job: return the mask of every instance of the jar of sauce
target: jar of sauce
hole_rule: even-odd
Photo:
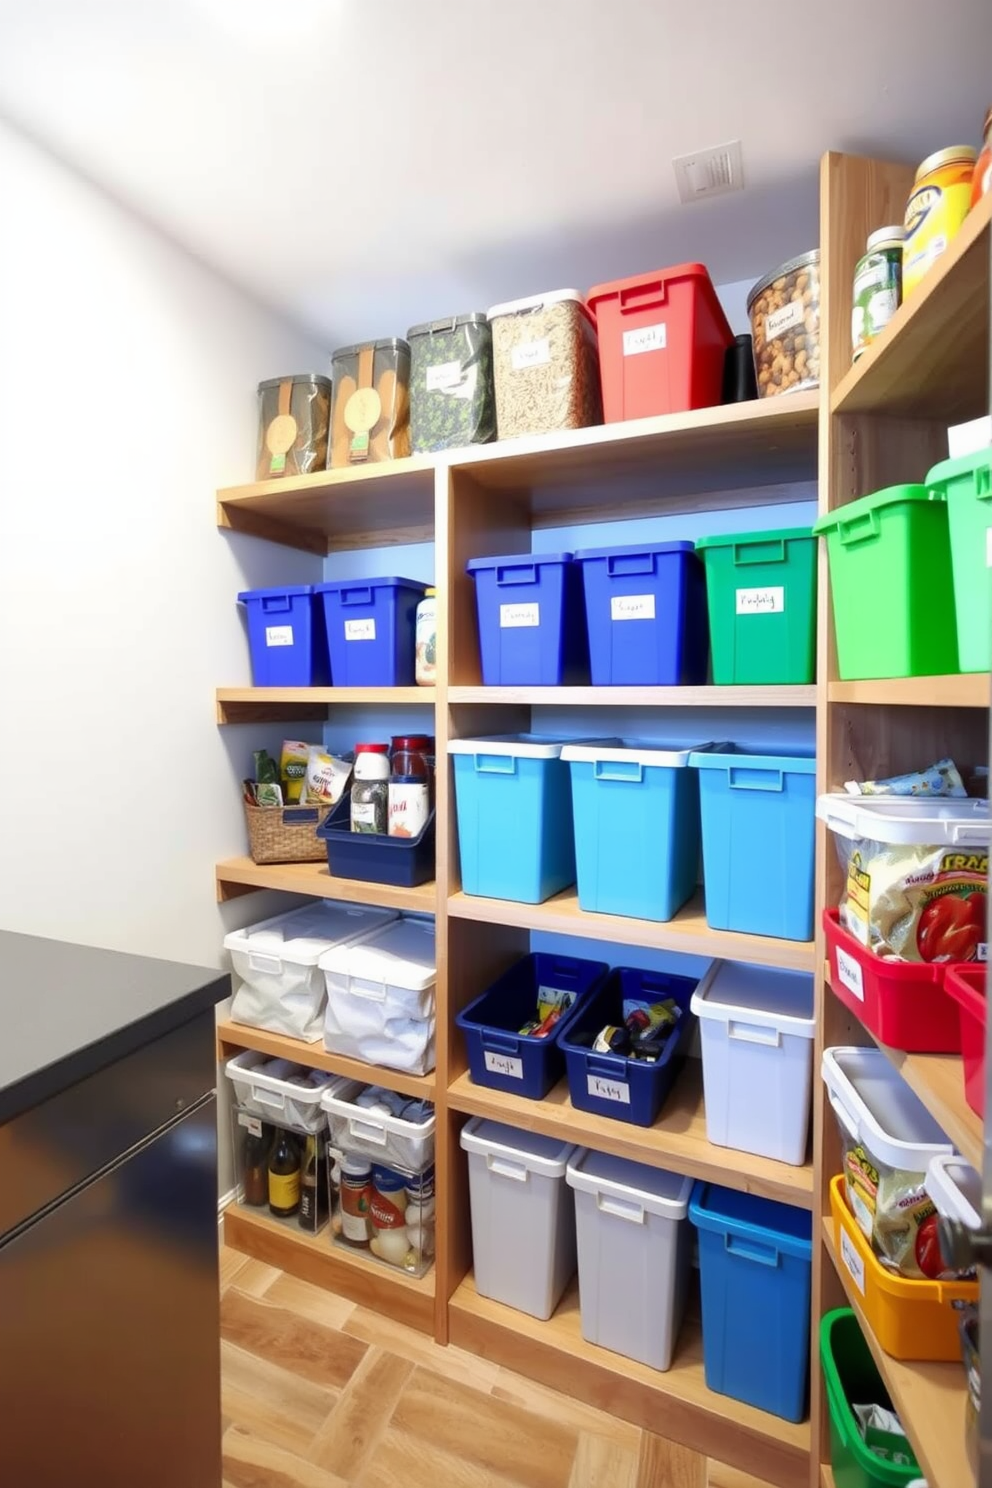
[[[855,267],[853,286],[852,325],[852,348],[855,359],[877,338],[900,305],[902,293],[902,259],[905,231],[902,226],[895,225],[879,229],[868,236],[865,253]]]
[[[393,776],[416,777],[428,781],[430,773],[428,758],[430,751],[430,741],[428,736],[420,735],[394,736],[391,742],[391,758],[392,772]]]
[[[903,250],[903,297],[908,297],[932,265],[946,249],[962,225],[971,203],[972,181],[976,163],[976,150],[967,146],[953,146],[930,155],[920,164],[907,205],[905,217],[906,237]]]
[[[992,187],[992,106],[986,113],[983,125],[983,148],[976,163],[972,182],[971,203],[973,207]]]
[[[342,1156],[340,1167],[340,1195],[341,1239],[347,1244],[356,1248],[368,1248],[371,1237],[372,1165],[367,1159],[347,1153]]]

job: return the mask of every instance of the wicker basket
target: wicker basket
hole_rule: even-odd
[[[263,864],[323,861],[326,857],[325,845],[315,831],[329,813],[330,807],[297,806],[283,807],[260,807],[246,802],[244,803],[251,859],[257,864]]]

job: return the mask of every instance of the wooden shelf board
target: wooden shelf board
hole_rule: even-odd
[[[849,681],[830,681],[827,691],[829,703],[841,703],[943,707],[989,708],[990,700],[990,682],[988,673],[963,673],[959,674]]]
[[[420,1331],[433,1333],[434,1324],[435,1267],[419,1280],[362,1254],[331,1244],[329,1228],[316,1235],[307,1234],[293,1224],[278,1220],[264,1211],[255,1210],[233,1203],[223,1213],[225,1244],[318,1286],[322,1286]]]
[[[923,417],[958,422],[988,412],[989,388],[989,272],[992,195],[988,195],[973,207],[956,237],[891,320],[880,338],[865,352],[840,381],[830,402],[834,414],[874,412]]]
[[[728,707],[815,708],[817,688],[813,685],[781,686],[760,686],[634,687],[628,686],[606,687],[589,686],[517,687],[451,686],[448,691],[448,703],[571,706],[648,707]]]
[[[458,1287],[450,1301],[450,1342],[598,1408],[618,1416],[705,1455],[718,1458],[781,1488],[808,1488],[810,1432],[809,1424],[795,1425],[706,1389],[699,1317],[690,1313],[683,1324],[671,1369],[663,1373],[587,1342],[582,1338],[577,1283],[570,1285],[551,1319],[543,1321],[478,1295],[471,1272]]]
[[[434,1075],[418,1076],[392,1070],[328,1052],[320,1042],[312,1043],[244,1025],[226,1019],[218,1022],[216,1031],[218,1042],[224,1052],[235,1050],[254,1050],[275,1057],[288,1059],[310,1068],[325,1071],[369,1084],[378,1084],[410,1096],[433,1100],[435,1087]]]
[[[982,1122],[965,1101],[961,1058],[957,1055],[935,1055],[907,1054],[880,1044],[881,1048],[928,1109],[962,1156],[980,1173],[983,1167],[983,1139]]]
[[[835,1481],[832,1467],[827,1463],[821,1463],[820,1472],[820,1480],[821,1488],[835,1488]]]
[[[814,972],[815,958],[813,942],[800,942],[708,928],[701,890],[670,922],[659,922],[581,911],[574,887],[536,905],[472,896],[458,891],[448,899],[448,914],[457,918],[672,951],[699,956],[737,960],[754,964]]]
[[[414,888],[406,888],[330,876],[326,861],[313,863],[257,865],[248,857],[237,857],[216,864],[217,900],[223,901],[262,889],[267,889],[434,915],[436,907],[436,888],[433,882]]]
[[[448,1087],[448,1105],[459,1111],[492,1119],[552,1137],[562,1138],[628,1159],[665,1168],[807,1209],[813,1208],[813,1172],[811,1163],[796,1167],[711,1144],[707,1139],[700,1061],[689,1059],[653,1127],[644,1128],[575,1109],[570,1102],[567,1081],[563,1079],[543,1100],[536,1101],[474,1084],[466,1071]]]
[[[822,1223],[823,1243],[833,1262],[850,1305],[856,1313],[864,1335],[930,1488],[965,1488],[974,1481],[965,1450],[966,1377],[962,1363],[907,1362],[894,1359],[881,1348],[862,1310],[861,1299],[846,1269],[837,1259],[831,1222],[825,1218]]]
[[[433,708],[436,695],[434,687],[372,687],[368,688],[304,687],[276,688],[241,687],[220,688],[216,690],[217,720],[219,724],[253,723],[286,720],[326,720],[330,709],[339,706],[423,706]]]

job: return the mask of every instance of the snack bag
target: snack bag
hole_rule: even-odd
[[[304,789],[307,766],[311,747],[307,742],[285,741],[282,746],[280,772],[284,799],[287,805],[300,803]]]
[[[847,873],[845,895],[840,907],[842,924],[863,944],[880,956],[915,962],[955,962],[985,959],[988,855],[985,849],[894,845],[863,841],[856,847],[837,838]]]
[[[940,1247],[937,1211],[925,1188],[925,1174],[892,1169],[876,1162],[862,1145],[851,1145],[847,1138],[844,1155],[845,1190],[847,1201],[856,1222],[883,1266],[898,1275],[912,1279],[953,1279],[958,1274],[946,1269]]]
[[[310,804],[335,806],[341,798],[351,774],[351,764],[328,753],[320,746],[309,746],[305,778],[305,801]]]

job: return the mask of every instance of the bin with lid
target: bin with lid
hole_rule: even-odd
[[[807,684],[815,681],[817,565],[817,543],[809,528],[791,528],[771,531],[699,538],[694,547],[704,560],[714,683],[718,685]]]
[[[419,1075],[427,1074],[435,1064],[435,995],[436,973],[435,926],[432,918],[409,916],[398,919],[359,945],[333,948],[318,962],[328,987],[323,1041],[329,1052]]]
[[[569,552],[479,557],[468,562],[467,571],[475,581],[482,682],[486,686],[513,685],[553,686],[588,682],[589,659],[582,571]]]
[[[313,591],[322,598],[334,686],[345,687],[386,687],[415,685],[416,654],[415,633],[417,605],[423,599],[427,586],[422,582],[394,576],[361,580],[340,580],[318,584]]]
[[[492,328],[494,373],[498,435],[502,439],[584,427],[601,422],[602,408],[595,322],[582,296],[575,289],[562,289],[492,306],[487,315]]]
[[[945,501],[947,511],[959,663],[962,672],[987,672],[992,664],[992,461],[992,449],[986,449],[936,464],[926,475],[926,487]]]
[[[578,550],[574,557],[582,569],[589,640],[591,678],[593,685],[700,685],[706,683],[709,651],[704,570],[691,541],[650,543]]]
[[[301,687],[330,685],[331,675],[327,636],[321,600],[311,585],[299,585],[243,591],[238,594],[238,600],[246,609],[253,685],[257,687]]]

